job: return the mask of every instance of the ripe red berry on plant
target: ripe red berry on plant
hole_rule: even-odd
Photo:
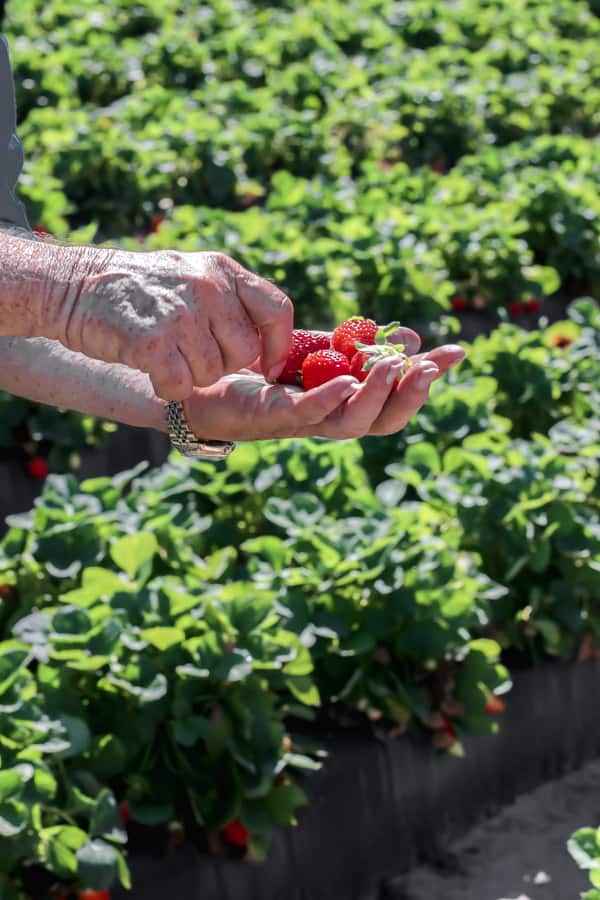
[[[513,301],[508,308],[509,313],[511,317],[517,317],[522,315],[525,311],[525,305],[520,301]]]
[[[49,466],[47,460],[41,457],[35,457],[27,464],[27,471],[29,476],[37,480],[45,480],[49,473]]]
[[[234,846],[243,847],[248,843],[249,834],[246,828],[240,823],[239,819],[234,819],[225,826],[222,832],[223,836],[228,843]]]
[[[110,900],[110,895],[109,891],[103,890],[101,891],[97,890],[86,889],[78,891],[78,900]]]
[[[122,802],[119,806],[119,812],[122,820],[125,825],[129,824],[132,820],[132,816],[131,811],[129,806],[126,802]]]

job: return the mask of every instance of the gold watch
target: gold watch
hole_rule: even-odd
[[[172,446],[185,456],[190,458],[220,460],[226,458],[236,446],[234,442],[207,440],[200,439],[191,429],[187,421],[182,403],[178,401],[168,401],[165,408],[167,427]]]

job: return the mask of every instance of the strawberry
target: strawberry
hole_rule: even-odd
[[[129,806],[126,802],[122,802],[119,806],[119,812],[122,820],[125,825],[128,825],[132,820],[132,816],[131,811]]]
[[[344,354],[350,361],[356,352],[356,343],[359,342],[369,345],[374,344],[378,330],[378,326],[373,320],[358,316],[355,316],[343,322],[335,329],[331,338],[331,346],[334,351]]]
[[[456,738],[457,734],[453,724],[448,718],[445,718],[442,730],[451,736],[451,737]]]
[[[412,363],[410,359],[404,352],[404,345],[400,344],[388,344],[376,345],[366,346],[361,345],[353,357],[350,366],[350,374],[361,382],[365,380],[370,370],[379,359],[392,356],[403,360],[405,364],[404,368],[400,373],[395,382],[397,384],[400,378]]]
[[[511,317],[517,317],[521,315],[525,312],[525,306],[522,302],[518,301],[513,301],[509,306],[508,310]]]
[[[300,330],[293,330],[292,337],[292,348],[289,354],[284,368],[277,381],[282,384],[298,384],[300,380],[300,370],[305,359],[309,353],[330,348],[330,336],[327,332]]]
[[[234,846],[243,847],[247,844],[249,836],[248,832],[238,819],[232,819],[225,827],[222,832],[223,836],[228,843]]]
[[[27,471],[30,477],[39,480],[45,480],[49,473],[49,466],[47,460],[41,457],[35,457],[27,464]]]
[[[396,331],[399,326],[399,322],[393,322],[385,326],[378,326],[373,320],[357,316],[349,319],[340,324],[334,331],[331,338],[331,345],[332,349],[344,354],[351,361],[358,349],[362,349],[361,345],[382,345],[387,344],[387,338]]]
[[[310,390],[338,376],[350,374],[350,363],[345,355],[334,350],[326,349],[307,354],[302,367],[301,374],[304,390]]]
[[[465,310],[467,307],[467,301],[465,297],[459,296],[455,296],[451,302],[453,310],[457,312]]]
[[[501,713],[505,711],[506,707],[504,701],[500,698],[493,694],[492,694],[486,703],[485,708],[485,712],[492,714]]]
[[[537,298],[533,297],[528,300],[527,305],[527,310],[531,313],[536,313],[540,311],[540,306],[541,306],[540,302]]]
[[[110,900],[110,895],[109,891],[91,890],[93,889],[86,889],[78,891],[78,900]]]

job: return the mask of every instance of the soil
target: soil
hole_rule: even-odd
[[[598,826],[600,822],[600,759],[559,780],[551,782],[522,797],[493,818],[475,828],[449,846],[447,855],[435,864],[414,869],[388,889],[386,900],[578,900],[580,893],[591,887],[586,873],[579,870],[566,849],[566,843],[574,831],[583,826]]]

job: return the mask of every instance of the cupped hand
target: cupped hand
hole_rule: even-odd
[[[262,374],[273,381],[282,369],[290,347],[294,308],[288,297],[272,283],[249,272],[225,254],[208,252],[182,253],[172,251],[134,252],[94,248],[57,248],[53,251],[63,254],[47,284],[48,327],[43,335],[61,341],[67,348],[109,363],[120,363],[148,374],[158,397],[168,400],[183,400],[192,394],[193,388],[213,384],[225,375],[238,371],[259,358]]]
[[[258,374],[249,370],[225,377],[210,387],[196,390],[184,405],[187,418],[192,430],[203,438],[216,440],[253,441],[265,439],[314,436],[335,439],[355,438],[370,435],[387,435],[401,430],[426,402],[432,382],[465,357],[464,349],[457,345],[446,345],[426,353],[412,356],[413,364],[397,383],[398,362],[392,359],[382,359],[372,368],[364,382],[360,383],[348,376],[341,376],[307,392],[293,386],[269,384]],[[414,353],[419,347],[419,339],[414,332],[403,328],[401,337],[408,350]]]

